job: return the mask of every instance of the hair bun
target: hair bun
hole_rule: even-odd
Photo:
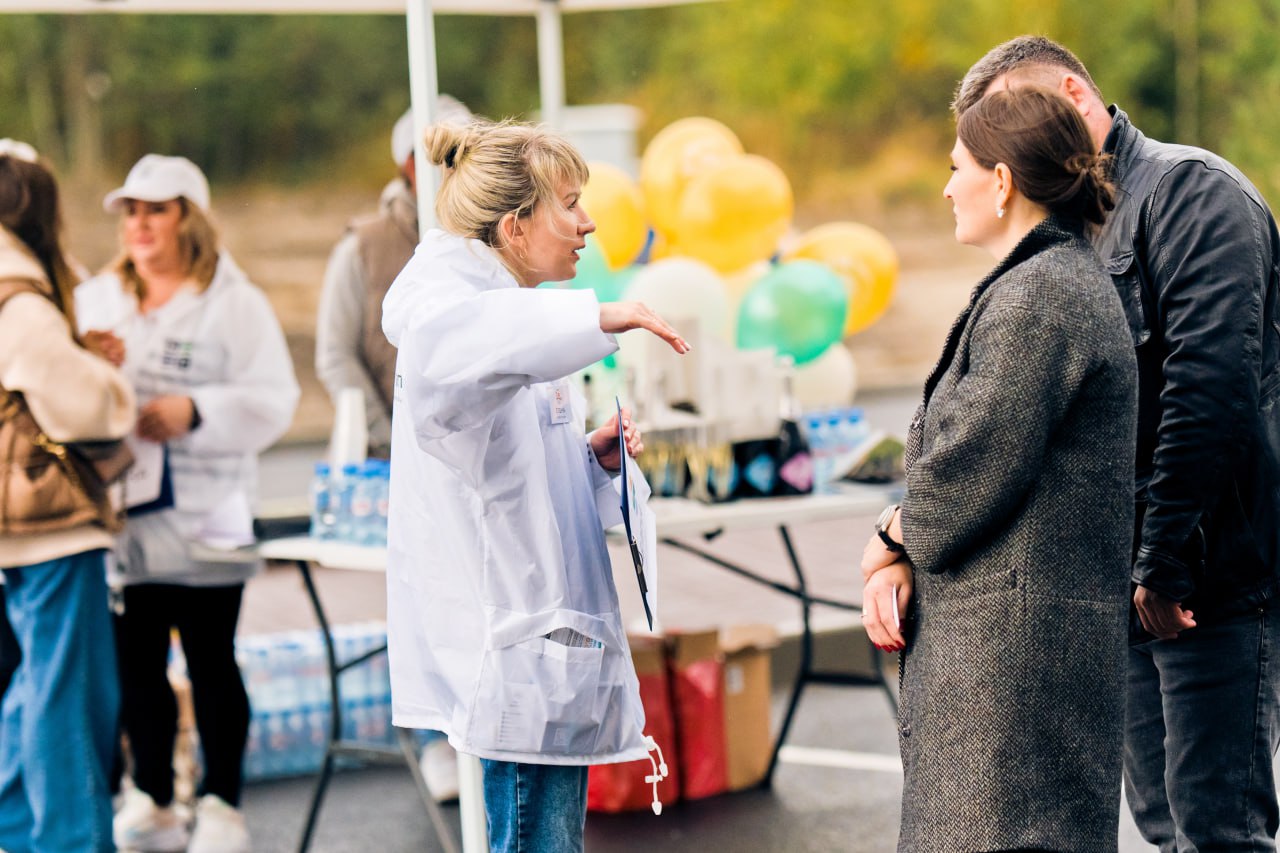
[[[441,124],[428,128],[424,139],[427,156],[431,163],[453,169],[465,153],[471,141],[471,133],[468,127],[455,125]]]

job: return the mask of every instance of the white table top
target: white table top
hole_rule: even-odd
[[[654,498],[649,504],[655,516],[659,538],[679,538],[735,528],[787,525],[797,523],[836,519],[877,512],[889,502],[885,487],[843,483],[838,493],[742,500],[719,504],[706,504],[682,498]],[[384,571],[387,557],[385,548],[314,539],[306,536],[282,538],[263,542],[256,547],[262,558],[291,561],[307,561],[328,568],[368,571]]]

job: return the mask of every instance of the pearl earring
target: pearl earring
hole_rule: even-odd
[[[1003,218],[1006,209],[1002,206],[997,208],[997,218]]]

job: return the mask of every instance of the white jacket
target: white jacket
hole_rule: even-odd
[[[479,242],[431,231],[391,287],[383,305],[383,330],[399,351],[393,416],[388,571],[388,636],[395,725],[444,730],[457,750],[485,758],[551,764],[605,763],[645,758],[643,710],[619,611],[602,525],[621,523],[618,492],[589,449],[584,432],[584,402],[563,378],[617,350],[616,341],[599,329],[599,308],[593,292],[521,289],[493,251]],[[559,628],[570,628],[597,641],[587,648],[564,645],[545,637]]]
[[[166,394],[191,396],[202,420],[199,428],[168,444],[175,508],[130,518],[117,552],[124,583],[155,581],[205,586],[241,583],[256,571],[260,562],[250,556],[238,563],[192,561],[187,545],[213,530],[250,529],[257,484],[257,454],[278,440],[289,427],[300,394],[283,332],[266,297],[224,252],[209,287],[200,293],[193,286],[180,289],[164,306],[146,316],[139,313],[136,297],[110,272],[83,283],[76,291],[76,316],[81,329],[113,330],[124,342],[127,355],[122,369],[133,384],[140,404]]]

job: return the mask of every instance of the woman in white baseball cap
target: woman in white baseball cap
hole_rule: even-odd
[[[247,851],[249,842],[239,804],[250,708],[234,653],[234,638],[245,581],[261,568],[258,560],[206,562],[192,555],[191,544],[234,546],[250,542],[258,453],[276,441],[289,426],[299,394],[284,335],[267,299],[222,249],[209,215],[209,188],[202,171],[186,158],[147,154],[132,168],[123,186],[105,196],[104,208],[120,215],[121,253],[109,269],[77,290],[77,313],[82,329],[112,330],[121,340],[124,370],[137,391],[140,407],[134,443],[141,470],[155,471],[150,480],[138,475],[125,482],[129,523],[120,541],[114,583],[123,588],[124,611],[115,622],[122,687],[122,721],[132,749],[134,786],[114,822],[115,843],[123,849]],[[179,631],[192,685],[204,766],[194,832],[189,833],[187,815],[174,802],[172,758],[177,726],[176,704],[166,676],[169,639],[173,627]]]

